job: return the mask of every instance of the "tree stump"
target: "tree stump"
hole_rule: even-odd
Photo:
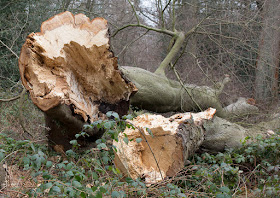
[[[81,131],[84,124],[88,123],[101,119],[106,119],[105,113],[109,111],[114,111],[122,115],[127,113],[129,106],[129,99],[131,95],[137,91],[136,87],[123,76],[117,65],[117,59],[110,50],[107,22],[104,18],[96,18],[91,21],[83,14],[74,15],[69,12],[64,12],[53,17],[41,24],[41,32],[35,33],[31,33],[27,38],[22,48],[19,60],[19,67],[22,83],[29,92],[32,100],[46,115],[46,127],[51,129],[48,131],[50,144],[60,144],[66,149],[71,147],[68,141],[75,139],[75,135]],[[101,136],[103,132],[94,128],[92,131],[88,131],[90,137],[79,141],[82,143],[93,142]]]

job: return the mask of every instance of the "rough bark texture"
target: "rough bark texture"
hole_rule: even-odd
[[[246,116],[251,114],[252,115],[258,113],[259,111],[258,107],[255,106],[255,100],[251,98],[245,99],[247,98],[240,97],[236,102],[229,105],[223,108],[227,112],[227,116],[230,117],[239,117]]]
[[[226,149],[233,148],[237,148],[243,145],[241,144],[247,136],[254,138],[258,135],[262,136],[267,137],[271,135],[276,134],[275,132],[280,130],[280,117],[278,113],[275,118],[271,118],[271,120],[266,122],[261,122],[257,124],[250,128],[245,128],[237,124],[233,123],[221,118],[215,116],[213,119],[205,123],[203,126],[205,129],[205,138],[201,147],[212,152],[221,152]]]
[[[272,0],[268,0],[264,2],[264,8],[263,12],[265,13],[264,25],[260,39],[259,48],[259,54],[258,58],[256,71],[255,90],[256,99],[263,101],[266,100],[277,99],[279,93],[278,89],[279,67],[279,61],[280,45],[279,47],[280,39],[280,34],[279,30],[280,22],[279,17],[280,19],[279,1]]]
[[[134,119],[131,123],[135,128],[128,128],[123,132],[119,134],[118,142],[113,142],[117,149],[115,157],[115,165],[121,170],[124,175],[129,176],[134,179],[140,177],[144,177],[147,183],[154,183],[161,180],[166,177],[172,177],[183,168],[189,156],[190,156],[197,150],[204,140],[204,135],[205,131],[202,125],[205,120],[210,120],[216,111],[217,110],[211,108],[203,112],[197,113],[185,113],[173,115],[169,119],[159,115],[144,114]],[[130,141],[126,144],[124,140],[126,136]],[[137,143],[136,138],[142,138],[141,142]],[[152,133],[149,133],[146,128],[150,129]]]
[[[73,15],[69,12],[64,12],[42,23],[41,32],[37,33],[31,33],[27,38],[22,48],[19,60],[19,66],[22,82],[25,87],[30,93],[31,99],[40,109],[46,113],[46,123],[49,128],[50,140],[56,144],[63,141],[64,146],[70,145],[66,143],[69,139],[73,139],[76,133],[80,132],[84,123],[105,118],[105,113],[111,110],[123,115],[127,113],[129,106],[129,97],[137,90],[134,85],[122,77],[121,73],[118,69],[117,60],[113,55],[109,48],[109,43],[107,21],[101,18],[97,18],[91,21],[84,14]],[[61,131],[65,131],[68,135],[64,136]]]

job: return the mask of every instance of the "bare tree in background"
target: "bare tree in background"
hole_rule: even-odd
[[[263,8],[263,12],[262,14],[264,18],[263,20],[263,24],[259,46],[259,53],[256,70],[256,79],[255,84],[256,98],[263,101],[266,100],[278,100],[279,90],[278,84],[279,82],[279,71],[280,39],[280,1],[268,0],[264,2]]]

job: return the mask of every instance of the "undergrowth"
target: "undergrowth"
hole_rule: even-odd
[[[106,129],[106,133],[101,139],[97,140],[97,147],[83,152],[78,151],[79,146],[78,141],[74,140],[70,142],[74,147],[60,156],[55,152],[48,149],[46,145],[37,143],[30,140],[15,140],[4,133],[0,133],[0,163],[6,167],[8,174],[9,180],[1,190],[0,193],[7,197],[219,197],[277,197],[280,192],[279,170],[280,168],[280,138],[277,134],[266,139],[260,136],[252,141],[248,136],[240,149],[228,150],[223,153],[213,154],[205,152],[201,154],[197,154],[189,159],[189,163],[182,171],[172,178],[168,178],[160,183],[148,186],[141,179],[133,180],[130,178],[124,178],[120,171],[115,167],[113,162],[115,149],[112,145],[112,139],[117,140],[117,134],[126,127],[133,127],[122,119],[115,113],[109,112],[107,116],[112,118],[111,120],[94,122],[90,125],[86,125],[85,128],[90,128],[95,126]],[[88,135],[83,131],[75,137],[77,138]],[[130,115],[124,118],[132,118]],[[131,141],[126,138],[125,142]]]

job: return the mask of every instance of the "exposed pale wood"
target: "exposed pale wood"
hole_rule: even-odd
[[[117,149],[115,161],[116,166],[126,175],[134,179],[138,177],[144,177],[147,183],[155,183],[166,177],[172,177],[183,168],[186,161],[199,147],[202,143],[204,139],[204,133],[203,122],[211,119],[216,111],[217,110],[211,108],[203,112],[197,113],[187,113],[177,114],[168,118],[158,115],[144,114],[135,118],[131,123],[135,128],[128,128],[123,132],[119,134],[118,141],[113,143]],[[124,141],[125,136],[130,140],[127,145]],[[143,140],[139,143],[136,143],[136,138],[140,138]],[[148,128],[152,131],[152,135],[145,129]]]
[[[78,123],[92,122],[96,120],[105,118],[105,113],[110,110],[115,111],[122,115],[127,113],[129,106],[129,98],[137,90],[134,85],[125,79],[123,77],[117,66],[117,59],[110,50],[108,32],[107,21],[102,18],[96,18],[91,21],[83,14],[74,15],[69,12],[65,12],[55,16],[48,20],[42,23],[41,32],[35,33],[31,33],[27,38],[22,48],[19,60],[19,66],[22,82],[30,94],[32,101],[51,118],[47,119],[52,121],[54,117],[62,124],[71,124],[66,127],[78,129],[75,133],[80,132],[82,124],[74,125]],[[71,123],[65,121],[66,117],[55,116],[52,108],[58,110],[63,109],[63,113],[56,113],[63,116],[67,112],[79,121]],[[56,107],[65,105],[69,110],[65,111],[65,106],[61,109]],[[53,134],[58,133],[56,130]],[[73,138],[72,134],[69,138]]]

